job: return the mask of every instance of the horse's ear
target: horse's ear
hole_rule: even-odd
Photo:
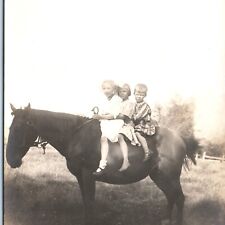
[[[10,106],[13,114],[16,110],[17,110],[10,102]]]

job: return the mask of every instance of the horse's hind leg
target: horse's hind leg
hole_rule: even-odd
[[[177,211],[177,221],[176,221],[178,225],[181,224],[182,224],[183,220],[183,211],[185,198],[184,196],[180,182],[180,179],[178,179],[175,184],[177,195],[176,201]]]
[[[150,175],[150,177],[155,183],[164,193],[166,197],[168,202],[166,215],[166,219],[168,219],[171,225],[172,217],[172,213],[173,207],[175,203],[175,199],[173,195],[172,186],[170,185],[170,181],[168,181],[164,175],[158,170],[154,170]]]
[[[176,204],[178,209],[177,214],[177,219],[176,221],[178,225],[182,224],[183,214],[184,196],[181,187],[179,179],[179,178],[180,177],[171,179],[167,176],[161,171],[158,169],[156,169],[150,173],[150,176],[151,178],[155,183],[164,193],[166,197],[168,202],[166,218],[167,219],[169,220],[169,224],[172,224],[172,212],[174,205],[175,204]]]

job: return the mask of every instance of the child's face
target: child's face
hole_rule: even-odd
[[[119,91],[119,95],[122,99],[123,100],[127,100],[129,96],[129,94],[130,94],[128,89],[124,88],[121,88]]]
[[[105,95],[107,98],[113,96],[114,94],[114,90],[115,92],[114,86],[109,83],[104,83],[102,86],[102,90]]]
[[[139,91],[135,91],[134,95],[135,97],[136,102],[139,103],[143,102],[145,97],[146,97],[146,93],[144,92]]]

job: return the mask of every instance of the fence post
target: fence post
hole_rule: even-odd
[[[206,154],[206,152],[203,152],[202,159],[205,160]]]
[[[195,158],[196,161],[198,158],[198,153],[196,153]]]

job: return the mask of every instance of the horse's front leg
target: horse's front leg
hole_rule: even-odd
[[[78,182],[80,186],[81,191],[84,205],[84,209],[85,225],[93,225],[95,221],[94,214],[95,195],[95,181],[91,170],[84,168],[82,168],[80,174],[77,176]]]

